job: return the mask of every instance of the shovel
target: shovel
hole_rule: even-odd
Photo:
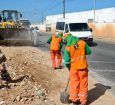
[[[60,92],[60,101],[64,104],[70,103],[69,96],[68,92],[67,91],[69,82],[69,78],[65,89],[64,92]]]

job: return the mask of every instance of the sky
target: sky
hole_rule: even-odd
[[[0,10],[10,9],[11,10],[17,10],[21,12],[22,12],[23,18],[23,19],[27,19],[31,21],[31,23],[35,23],[42,22],[42,20],[45,20],[46,16],[49,15],[62,14],[63,12],[63,0],[0,0]],[[85,11],[89,10],[93,10],[94,6],[94,0],[65,0],[65,11],[66,13],[75,12]],[[96,2],[96,9],[100,9],[107,8],[115,7],[115,0],[95,0]]]

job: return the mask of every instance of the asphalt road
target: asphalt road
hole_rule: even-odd
[[[101,75],[105,78],[113,82],[115,81],[115,44],[99,41],[94,41],[98,44],[96,45],[98,46],[92,47],[91,46],[92,54],[86,58],[88,58],[89,65],[89,67],[92,71],[96,72]]]
[[[115,43],[110,43],[102,41],[97,40],[93,41],[95,42],[93,46],[91,47],[92,53],[92,54],[87,56],[89,67],[89,72],[91,72],[91,76],[99,81],[104,84],[111,87],[112,92],[115,96],[115,81],[114,83],[115,79]],[[42,33],[42,34],[38,36],[38,48],[39,48],[44,51],[49,51],[49,45],[47,44],[46,43],[47,40],[50,35],[51,34],[46,34]]]
[[[110,86],[111,87],[110,91],[114,94],[112,95],[115,95],[115,43],[111,43],[106,41],[104,43],[104,39],[102,40],[95,40],[96,44],[92,47],[91,48],[92,54],[89,56],[87,56],[88,60],[89,68],[90,73],[92,74],[91,76],[100,82],[107,86]]]

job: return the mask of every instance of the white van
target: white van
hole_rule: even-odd
[[[87,22],[79,22],[75,20],[69,19],[59,19],[56,23],[56,33],[60,32],[61,30],[63,33],[63,34],[68,32],[72,34],[72,35],[84,40],[90,45],[92,45],[93,41],[92,31],[91,27],[90,29]]]

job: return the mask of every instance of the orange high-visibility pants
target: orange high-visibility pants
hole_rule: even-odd
[[[86,104],[88,95],[88,69],[86,68],[87,69],[79,70],[70,70],[70,76],[69,91],[70,97],[69,97],[71,101],[75,102],[80,99],[80,101],[82,104]]]
[[[61,51],[50,50],[52,51],[50,51],[52,63],[52,68],[58,67],[61,66],[62,60]]]

